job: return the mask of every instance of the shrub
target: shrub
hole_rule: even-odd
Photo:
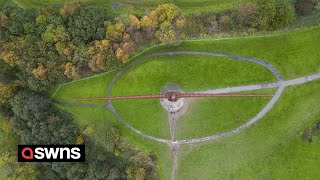
[[[297,13],[297,14],[302,15],[309,15],[315,10],[316,4],[315,0],[297,0],[296,4],[295,5],[295,9]]]
[[[320,141],[320,121],[319,121],[317,122],[316,122],[313,126],[306,129],[304,131],[301,136],[302,140],[307,142],[310,143],[318,143],[319,145]]]
[[[246,4],[239,8],[238,12],[237,13],[237,20],[239,24],[240,25],[246,27],[251,27],[252,25],[253,19],[254,21],[254,16],[257,10],[257,5],[253,3],[246,3]]]

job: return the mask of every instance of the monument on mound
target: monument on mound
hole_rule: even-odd
[[[177,85],[172,83],[171,83],[169,84],[168,84],[162,89],[161,94],[170,94],[170,98],[162,98],[160,99],[160,103],[165,110],[171,113],[177,112],[178,111],[183,107],[184,103],[184,98],[179,98],[177,97],[179,93],[183,93],[182,89]]]

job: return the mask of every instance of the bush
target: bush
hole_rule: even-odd
[[[257,10],[257,5],[253,3],[246,3],[246,4],[239,8],[238,12],[237,13],[237,20],[240,26],[245,27],[251,27],[252,25],[253,19],[254,21],[254,16]]]
[[[258,9],[256,13],[255,14],[254,23],[254,27],[258,30],[276,30],[285,27],[291,23],[293,19],[294,15],[294,10],[293,6],[289,3],[281,0],[261,0],[259,1],[258,2]]]
[[[317,122],[313,125],[314,126],[308,128],[305,130],[304,131],[301,136],[302,140],[307,142],[310,143],[315,143],[320,144],[320,121],[319,121]]]
[[[295,9],[297,13],[297,14],[302,15],[309,15],[315,10],[316,6],[316,1],[314,0],[297,0],[296,4],[295,5]]]

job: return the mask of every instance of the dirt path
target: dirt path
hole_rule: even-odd
[[[172,156],[173,156],[172,175],[171,179],[174,180],[175,180],[176,175],[178,170],[178,162],[179,148],[180,144],[176,141],[175,140],[175,134],[177,126],[179,120],[187,111],[189,107],[189,105],[191,101],[190,99],[184,99],[184,104],[182,108],[178,111],[174,113],[168,113],[168,119],[170,126],[170,128],[171,142],[167,144],[170,146]]]
[[[174,180],[175,180],[176,174],[177,176],[178,166],[178,162],[179,148],[180,144],[176,143],[171,143],[170,146],[173,157],[173,163],[172,168],[171,179]]]

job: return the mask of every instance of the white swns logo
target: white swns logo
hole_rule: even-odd
[[[49,159],[78,159],[81,157],[80,150],[78,147],[74,147],[74,148],[37,148],[35,149],[35,153],[34,157],[37,159],[45,159],[43,158]],[[66,153],[66,157],[64,156]],[[58,157],[59,155],[59,158]]]
[[[85,145],[18,145],[18,161],[21,162],[85,162]]]

